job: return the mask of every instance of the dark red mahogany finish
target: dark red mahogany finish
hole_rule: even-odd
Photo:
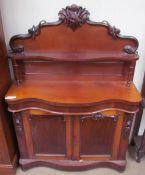
[[[120,30],[112,26],[107,22],[93,22],[89,20],[89,12],[85,9],[75,5],[66,7],[59,12],[59,21],[52,23],[40,22],[38,26],[33,26],[26,35],[17,35],[11,38],[10,43],[12,51],[10,54],[12,60],[15,77],[15,82],[9,90],[5,98],[9,106],[9,111],[13,112],[13,118],[21,156],[20,160],[21,168],[26,169],[37,166],[49,166],[60,169],[67,170],[84,170],[96,167],[108,167],[116,169],[120,171],[124,170],[126,163],[125,157],[133,116],[138,110],[138,106],[141,100],[140,96],[132,81],[136,62],[138,56],[136,51],[138,47],[138,41],[133,37],[127,37],[120,35]]]

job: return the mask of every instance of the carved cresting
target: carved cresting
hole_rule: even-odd
[[[88,20],[89,18],[90,13],[84,8],[83,8],[80,6],[74,5],[70,5],[72,6],[67,6],[64,10],[64,8],[60,11],[58,15],[59,15],[59,19],[62,20],[63,23],[69,27],[74,31]]]
[[[28,34],[22,35],[16,35],[11,38],[9,43],[11,48],[14,53],[21,53],[25,51],[23,44],[16,44],[15,41],[21,39],[34,39],[41,34],[41,30],[43,27],[52,26],[58,26],[61,24],[63,24],[70,28],[74,31],[79,28],[84,24],[86,23],[89,25],[99,26],[106,27],[108,30],[109,35],[115,40],[120,39],[128,39],[133,41],[135,45],[134,46],[127,44],[123,46],[122,50],[123,52],[129,54],[135,54],[139,44],[137,39],[133,37],[128,36],[124,36],[120,34],[120,30],[114,26],[111,26],[107,21],[99,22],[94,22],[89,19],[89,15],[90,15],[89,11],[84,8],[80,6],[74,5],[70,5],[72,6],[67,6],[67,7],[58,12],[59,18],[58,22],[48,23],[44,20],[43,20],[36,26],[32,25],[34,26],[32,28],[28,30]]]

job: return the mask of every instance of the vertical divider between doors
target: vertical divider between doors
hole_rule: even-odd
[[[73,160],[79,160],[80,158],[80,117],[78,116],[74,116],[73,119]]]
[[[66,116],[66,159],[70,160],[72,157],[72,117],[70,116]]]

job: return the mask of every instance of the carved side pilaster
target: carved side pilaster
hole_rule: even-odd
[[[21,113],[13,113],[14,120],[15,126],[15,128],[18,135],[19,133],[19,135],[23,133],[23,125],[22,118],[20,114]]]
[[[129,137],[132,124],[132,122],[134,114],[126,114],[124,121],[125,119],[124,123],[123,130],[123,139],[128,139],[128,137]]]
[[[23,112],[15,112],[17,113],[13,113],[13,120],[15,128],[17,138],[18,146],[19,146],[20,158],[27,158],[29,157],[28,148],[26,143],[26,139],[23,120],[24,115],[23,117]]]
[[[119,160],[123,160],[126,159],[126,153],[128,145],[129,138],[132,125],[132,121],[133,121],[134,114],[124,113],[123,119],[123,123],[121,136],[119,148],[118,154],[118,158]]]

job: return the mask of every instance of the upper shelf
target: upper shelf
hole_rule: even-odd
[[[136,60],[139,58],[137,54],[126,54],[115,52],[97,52],[93,51],[75,52],[62,52],[55,50],[56,51],[51,51],[47,52],[43,51],[39,52],[24,52],[20,54],[16,53],[11,53],[10,52],[9,57],[13,57],[13,59],[18,59],[32,60],[36,60],[42,59],[40,60],[55,61],[99,61],[116,60],[127,61]]]
[[[123,36],[120,34],[120,30],[115,27],[110,25],[107,21],[99,22],[93,22],[89,20],[89,13],[86,9],[76,5],[72,5],[67,7],[59,12],[59,20],[54,23],[48,23],[45,21],[41,21],[38,26],[34,26],[28,30],[28,34],[22,35],[17,35],[12,37],[10,41],[10,46],[12,50],[12,53],[19,53],[27,55],[30,53],[35,55],[42,56],[41,53],[48,54],[52,51],[55,51],[59,53],[69,52],[70,53],[83,53],[85,50],[84,59],[89,59],[97,58],[95,54],[99,53],[97,57],[107,58],[106,53],[111,55],[112,53],[117,56],[126,54],[128,55],[132,55],[132,59],[135,55],[138,47],[138,42],[136,38],[128,36]],[[62,56],[66,57],[70,56],[63,54],[58,56],[57,53],[51,57],[59,59]],[[71,59],[77,58],[81,55],[79,54],[70,54]],[[88,56],[86,53],[87,50],[90,55]]]

